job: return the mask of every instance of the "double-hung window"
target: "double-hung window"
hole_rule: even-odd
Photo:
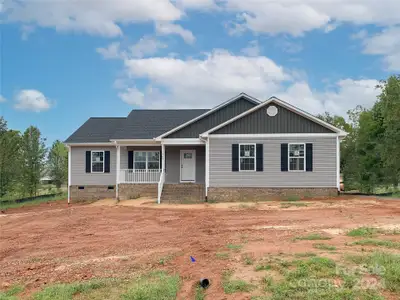
[[[91,172],[94,173],[104,173],[104,151],[92,151],[91,154]]]
[[[255,171],[256,166],[255,157],[255,144],[239,144],[239,171]]]
[[[134,154],[134,169],[137,170],[159,170],[160,168],[160,152],[158,151],[135,151]]]
[[[287,145],[289,146],[288,150],[289,166],[289,171],[305,171],[305,144],[303,143],[297,144],[299,143],[294,143]]]

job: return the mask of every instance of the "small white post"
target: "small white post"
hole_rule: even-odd
[[[117,152],[116,163],[117,167],[116,168],[116,195],[117,201],[119,198],[119,191],[120,173],[120,145],[117,145],[116,148]]]
[[[336,162],[337,164],[337,186],[339,193],[340,191],[340,140],[338,135],[337,140],[337,150],[336,148],[337,154],[337,158],[336,156],[337,160]]]
[[[70,193],[71,179],[71,146],[67,146],[68,148],[68,204],[70,203],[71,191]]]
[[[165,144],[160,145],[162,146],[162,168],[161,170],[163,174],[165,171]]]
[[[206,158],[206,164],[205,169],[206,167],[205,174],[205,193],[206,199],[208,195],[209,179],[209,138],[207,138],[207,141],[205,146],[206,154],[205,152]]]

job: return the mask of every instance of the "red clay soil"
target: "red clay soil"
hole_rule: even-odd
[[[221,284],[221,275],[225,269],[237,269],[242,254],[249,252],[256,258],[283,253],[288,254],[312,250],[313,241],[292,241],[293,237],[311,232],[320,232],[333,237],[327,243],[343,248],[347,247],[358,251],[356,247],[343,245],[349,238],[342,233],[349,229],[361,226],[380,226],[386,228],[400,225],[400,201],[377,201],[370,198],[349,201],[339,205],[328,203],[324,206],[319,205],[302,208],[274,209],[265,210],[255,209],[210,208],[191,210],[142,208],[138,207],[73,205],[68,207],[57,203],[52,208],[47,205],[10,210],[0,215],[0,290],[15,283],[26,284],[26,294],[53,282],[70,282],[99,277],[130,277],[137,273],[153,269],[165,269],[179,274],[184,282],[177,299],[193,299],[195,285],[202,276],[211,279],[211,285],[206,294],[206,299],[250,299],[250,295],[245,293],[229,295],[224,294]],[[229,243],[246,245],[239,253],[231,252],[234,259],[222,260],[216,259],[216,252],[229,251],[225,246]],[[192,263],[189,256],[195,257],[197,261]],[[158,263],[162,257],[166,264]]]

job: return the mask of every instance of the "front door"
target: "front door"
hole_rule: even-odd
[[[180,153],[180,164],[181,162],[180,181],[182,182],[195,182],[196,164],[196,151],[194,150],[181,150]]]

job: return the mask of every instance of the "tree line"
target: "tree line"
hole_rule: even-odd
[[[31,126],[22,132],[8,128],[6,120],[0,116],[0,198],[7,197],[11,195],[26,196],[32,197],[37,195],[40,187],[41,178],[45,176],[49,176],[58,189],[66,182],[68,177],[68,151],[65,145],[61,141],[57,140],[53,143],[50,149],[46,148],[45,140],[42,136],[40,131],[37,127]]]
[[[398,189],[400,178],[400,75],[394,75],[385,80],[381,81],[376,88],[381,91],[374,105],[369,109],[359,106],[347,112],[347,116],[332,115],[327,112],[317,116],[321,119],[348,132],[348,136],[341,142],[341,170],[343,177],[346,190],[352,189],[367,193],[374,193],[377,188],[393,188]]]

